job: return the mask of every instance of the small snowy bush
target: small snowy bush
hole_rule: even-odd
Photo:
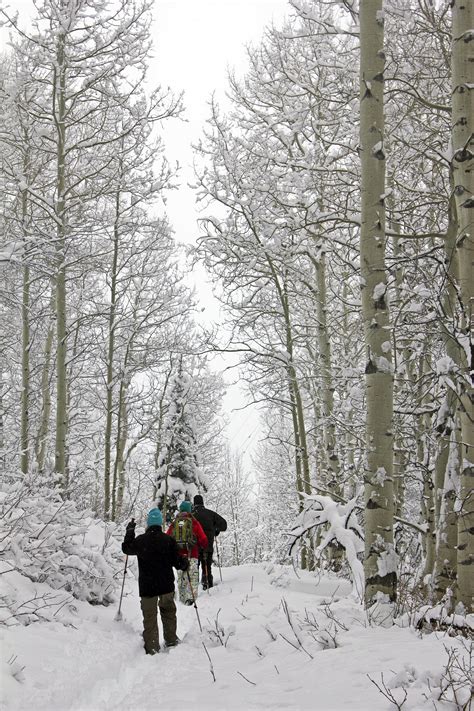
[[[440,711],[444,709],[452,711],[470,711],[474,688],[473,666],[474,652],[473,643],[459,638],[454,646],[445,646],[447,658],[444,668],[440,671],[434,672],[425,670],[420,672],[412,665],[406,664],[403,670],[394,674],[391,678],[385,679],[383,672],[377,681],[368,675],[370,680],[384,697],[396,708],[400,710],[406,701],[410,701],[410,708],[414,708],[413,703],[422,703],[423,708],[433,708]]]
[[[39,584],[45,584],[51,588],[69,593],[76,598],[90,603],[107,605],[115,600],[116,577],[120,575],[123,560],[119,543],[112,535],[115,524],[105,524],[86,511],[79,511],[75,502],[62,498],[60,489],[43,478],[37,476],[33,478],[12,477],[0,484],[0,561],[12,570]]]
[[[364,542],[363,533],[356,516],[357,504],[357,496],[346,503],[335,502],[330,496],[314,495],[305,495],[304,507],[302,512],[297,516],[294,526],[290,533],[290,553],[298,542],[302,541],[304,536],[309,533],[314,536],[318,531],[320,534],[319,543],[314,549],[315,558],[318,560],[323,550],[334,541],[344,548],[351,574],[353,588],[352,595],[356,600],[363,601],[365,584],[363,566],[358,557],[364,550]]]

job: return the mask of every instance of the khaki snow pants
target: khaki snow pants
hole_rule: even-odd
[[[176,643],[177,639],[176,630],[177,626],[176,609],[176,605],[174,599],[174,592],[170,592],[159,596],[149,597],[141,597],[140,601],[143,618],[143,636],[146,653],[153,654],[159,652],[159,636],[157,618],[157,608],[159,607],[163,629],[163,633],[165,644],[172,645]]]

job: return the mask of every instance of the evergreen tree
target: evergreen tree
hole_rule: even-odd
[[[157,476],[157,486],[156,490],[157,506],[163,511],[165,520],[171,520],[176,512],[180,499],[191,500],[194,495],[201,491],[207,491],[206,482],[198,462],[197,445],[190,393],[192,379],[184,371],[181,359],[171,389],[169,406]]]

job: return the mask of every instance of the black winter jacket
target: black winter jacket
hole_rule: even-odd
[[[221,532],[227,531],[227,523],[225,519],[215,512],[202,506],[204,505],[196,504],[193,509],[193,515],[200,523],[208,539],[208,546],[206,550],[207,552],[212,553],[213,547],[214,536]]]
[[[183,569],[183,558],[179,555],[177,545],[174,539],[162,532],[161,526],[151,526],[142,534],[135,538],[135,533],[133,529],[127,529],[121,550],[128,555],[137,555],[139,572],[139,593],[141,597],[152,597],[172,592],[174,591],[174,579],[173,566],[177,569]]]

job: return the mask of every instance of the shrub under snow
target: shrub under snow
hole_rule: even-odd
[[[59,488],[53,486],[43,478],[11,478],[0,485],[0,559],[5,585],[1,609],[1,621],[10,618],[18,603],[13,593],[9,595],[7,585],[14,586],[14,579],[10,580],[8,571],[21,574],[37,584],[45,584],[49,587],[90,603],[107,605],[115,600],[115,592],[124,561],[119,543],[112,535],[115,524],[107,524],[95,518],[87,511],[79,511],[74,501],[63,499]]]
[[[336,502],[330,496],[314,495],[305,495],[304,509],[297,517],[294,526],[290,532],[290,552],[299,541],[308,533],[313,535],[317,532],[321,533],[318,545],[313,549],[316,559],[320,558],[321,552],[334,540],[344,548],[351,573],[353,588],[352,594],[356,600],[362,601],[365,586],[363,566],[357,556],[364,551],[363,533],[356,516],[357,502],[356,497],[345,503]]]

